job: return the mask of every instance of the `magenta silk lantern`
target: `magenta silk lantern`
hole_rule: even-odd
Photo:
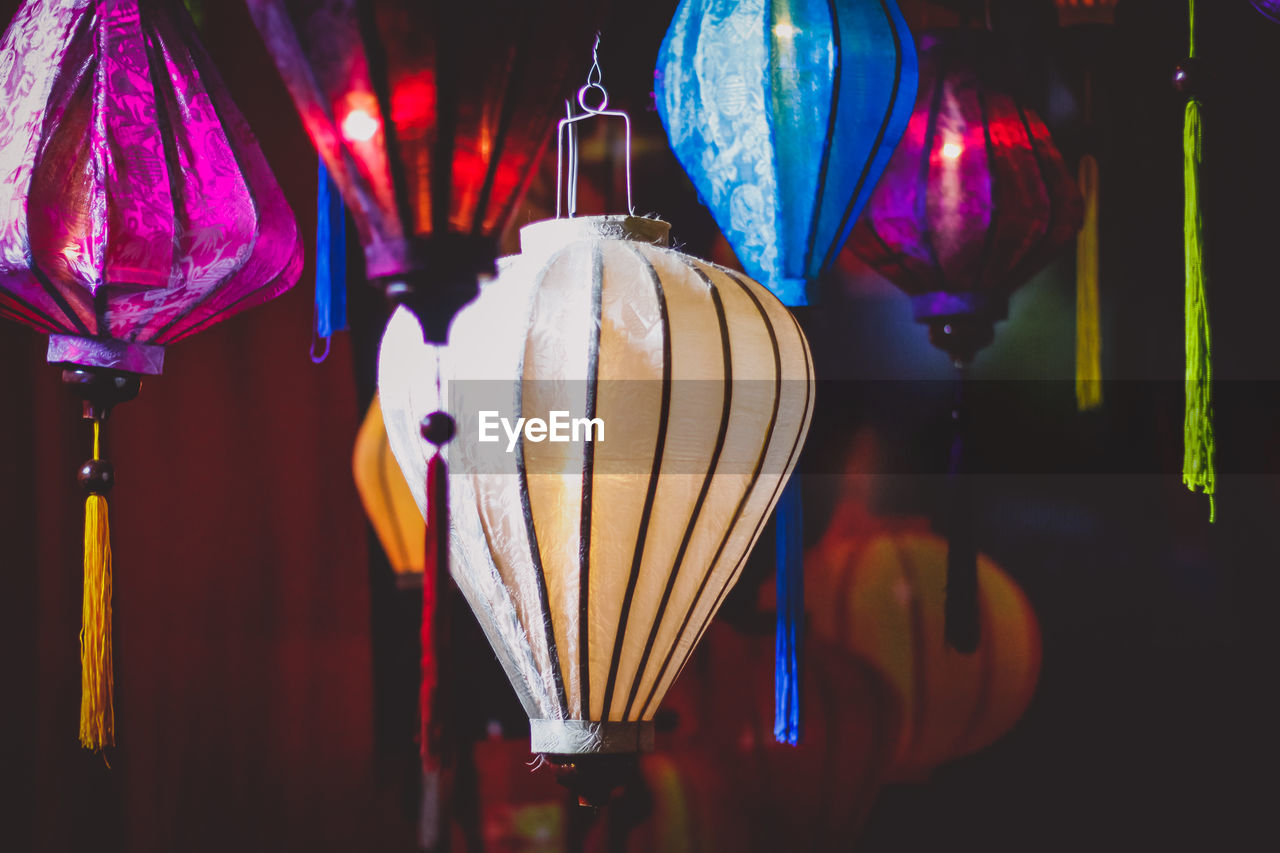
[[[143,0],[30,0],[17,12],[0,49],[0,177],[0,313],[51,334],[49,361],[151,374],[161,373],[165,346],[281,293],[297,281],[303,256],[295,219],[253,137],[199,43],[182,4]]]
[[[167,345],[284,292],[298,280],[303,251],[294,217],[253,136],[197,40],[191,20],[181,3],[161,0],[29,0],[17,12],[0,45],[0,313],[50,335],[48,361],[64,365],[63,379],[85,399],[85,417],[93,421],[93,456],[79,471],[88,496],[86,506],[80,742],[98,750],[114,744],[111,626],[111,562],[106,499],[115,475],[101,452],[101,426],[112,406],[137,395],[141,374],[160,374]]]

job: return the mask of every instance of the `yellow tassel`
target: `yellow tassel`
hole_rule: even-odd
[[[1077,242],[1076,389],[1078,409],[1083,412],[1098,408],[1102,405],[1100,308],[1099,293],[1099,169],[1097,161],[1092,155],[1084,155],[1079,164],[1079,183],[1085,204],[1084,221]]]
[[[104,495],[90,494],[86,501],[84,552],[84,584],[81,639],[82,693],[80,717],[80,743],[86,748],[98,750],[114,745],[113,672],[112,641],[112,558],[109,536],[108,503]],[[94,421],[94,460],[100,459],[100,422]]]

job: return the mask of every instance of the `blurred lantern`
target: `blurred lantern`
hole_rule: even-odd
[[[598,762],[582,762],[583,756],[632,753],[652,746],[652,715],[738,574],[795,464],[812,413],[813,383],[808,346],[794,318],[768,291],[749,279],[666,248],[668,225],[656,220],[614,216],[544,221],[522,228],[522,251],[459,317],[446,371],[450,407],[459,417],[459,439],[450,447],[453,572],[532,721],[533,750],[577,766],[579,789],[590,799]],[[429,462],[412,432],[424,409],[434,404],[431,377],[421,375],[425,346],[411,316],[402,311],[392,317],[382,344],[378,382],[393,449],[412,484]]]
[[[658,724],[658,753],[643,756],[611,802],[605,818],[583,833],[576,815],[565,813],[564,799],[547,773],[528,770],[526,746],[498,739],[479,742],[475,749],[479,778],[481,826],[487,850],[664,851],[759,851],[844,849],[854,846],[893,762],[904,720],[895,685],[872,664],[850,654],[823,637],[813,642],[803,687],[813,723],[810,736],[800,748],[783,747],[773,740],[771,696],[751,674],[768,671],[773,658],[768,634],[745,636],[722,624],[714,624],[688,663],[688,675],[676,683],[663,706],[669,727]],[[581,844],[566,843],[577,831]]]
[[[837,0],[833,2],[681,0],[661,47],[655,77],[656,104],[673,150],[746,270],[790,306],[806,305],[816,294],[816,279],[833,263],[906,127],[916,92],[917,70],[912,36],[894,0]],[[777,513],[778,601],[777,738],[793,745],[801,736],[797,684],[803,615],[801,494],[798,479],[784,494]]]
[[[413,494],[391,451],[384,425],[380,403],[375,397],[358,432],[353,455],[354,480],[364,508],[400,586],[415,587],[421,584],[425,557],[424,523]]]
[[[249,10],[298,107],[307,130],[346,203],[364,248],[368,278],[382,284],[388,296],[414,309],[429,340],[444,342],[453,313],[475,295],[477,276],[493,271],[497,237],[511,218],[549,137],[575,49],[587,44],[602,4],[579,0],[514,4],[485,0],[464,3],[429,0],[248,0]]]
[[[28,0],[17,13],[0,46],[0,82],[7,106],[0,116],[0,212],[0,314],[50,334],[48,361],[64,366],[63,379],[83,397],[85,417],[93,421],[94,457],[79,472],[87,491],[81,742],[95,750],[114,743],[111,629],[111,565],[106,498],[115,474],[102,457],[102,425],[113,406],[137,394],[142,374],[160,374],[166,346],[281,293],[295,283],[303,260],[295,220],[253,137],[196,38],[191,21],[180,5],[146,0]]]
[[[1059,22],[1063,27],[1094,24],[1105,25],[1114,25],[1115,10],[1119,0],[1055,0]]]
[[[896,781],[920,780],[942,763],[976,751],[997,740],[1020,719],[1034,694],[1041,663],[1041,642],[1037,618],[1021,589],[987,557],[978,558],[978,596],[984,641],[977,655],[956,655],[945,648],[943,620],[947,561],[947,544],[927,531],[927,521],[891,522],[867,517],[846,502],[840,506],[823,540],[806,554],[806,566],[813,590],[811,617],[815,631],[872,664],[886,675],[903,700],[904,725],[889,776]]]
[[[995,321],[1005,318],[1010,293],[1046,265],[1074,236],[1083,218],[1080,193],[1040,118],[991,85],[982,63],[986,32],[952,31],[926,34],[921,40],[919,100],[906,133],[851,240],[852,249],[875,270],[910,294],[917,321],[929,324],[931,340],[950,355],[959,370],[961,395],[967,366],[978,351],[993,339]],[[978,645],[976,549],[972,536],[973,501],[967,487],[963,404],[959,400],[953,413],[956,431],[951,454],[947,641],[955,648],[971,652]]]
[[[779,745],[772,736],[770,696],[749,673],[767,670],[771,655],[768,634],[744,635],[721,623],[715,626],[688,664],[689,676],[680,680],[671,697],[675,707],[693,709],[695,727],[689,733],[683,719],[673,738],[672,754],[680,758],[689,750],[710,749],[740,804],[737,819],[749,829],[750,843],[744,849],[765,851],[788,850],[852,849],[889,772],[906,718],[894,683],[869,662],[849,653],[826,637],[810,636],[802,679],[807,731],[805,741],[797,747]]]
[[[863,260],[910,295],[917,321],[929,324],[933,342],[963,364],[992,339],[994,323],[1006,316],[1010,293],[1050,262],[1074,236],[1081,223],[1083,202],[1041,118],[992,85],[981,65],[986,35],[972,30],[927,33],[920,41],[920,97],[906,133],[853,236],[851,246]]]

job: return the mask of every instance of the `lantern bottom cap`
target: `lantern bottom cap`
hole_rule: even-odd
[[[165,351],[165,347],[131,342],[109,337],[86,337],[67,335],[50,335],[46,361],[53,364],[73,364],[87,367],[108,369],[139,374],[158,375],[162,373]]]
[[[915,321],[925,323],[949,317],[970,316],[982,316],[994,323],[1007,317],[1008,309],[1008,296],[1002,293],[936,291],[911,296],[911,300]]]
[[[616,721],[592,721],[563,719],[531,719],[531,752],[555,755],[616,754],[623,753],[651,752],[654,747],[654,726],[652,721],[620,722]]]

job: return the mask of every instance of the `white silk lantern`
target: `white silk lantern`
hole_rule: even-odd
[[[808,343],[792,314],[766,289],[746,276],[668,249],[668,224],[631,215],[554,219],[524,227],[521,254],[503,261],[500,273],[456,319],[436,377],[436,357],[410,313],[398,311],[382,340],[379,391],[393,450],[422,509],[429,448],[419,437],[419,423],[443,401],[459,429],[448,447],[451,573],[477,617],[531,720],[532,751],[555,756],[638,752],[652,748],[652,716],[737,577],[795,465],[813,412],[814,382]]]

